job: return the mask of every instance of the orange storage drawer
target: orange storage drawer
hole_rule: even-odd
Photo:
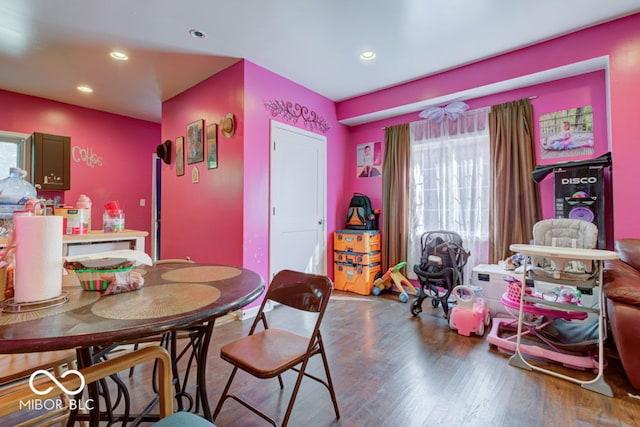
[[[339,263],[334,263],[334,283],[335,289],[352,292],[363,295],[370,295],[373,284],[377,275],[381,270],[380,264],[369,265],[365,266]]]
[[[340,263],[358,264],[363,265],[368,265],[382,262],[381,261],[381,252],[379,251],[368,253],[342,252],[334,251],[334,261]]]
[[[380,232],[377,230],[339,230],[334,233],[334,251],[345,252],[368,253],[379,251],[381,246],[380,239]]]

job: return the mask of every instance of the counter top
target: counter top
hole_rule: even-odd
[[[94,230],[90,231],[86,234],[69,235],[65,234],[63,237],[63,243],[69,243],[92,242],[98,241],[125,240],[133,238],[144,237],[148,236],[148,232],[144,231],[126,229],[120,232],[114,232],[106,233],[101,230]]]
[[[144,231],[126,229],[121,232],[116,232],[106,233],[101,230],[93,230],[86,234],[70,235],[67,234],[63,235],[63,243],[77,243],[98,242],[105,241],[128,240],[139,238],[143,238],[148,236],[148,232]],[[0,238],[0,247],[4,247],[7,243],[9,239],[7,238]]]

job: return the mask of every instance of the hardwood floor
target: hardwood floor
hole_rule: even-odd
[[[508,356],[493,348],[481,337],[464,337],[449,329],[441,308],[431,309],[430,300],[425,301],[421,315],[413,318],[408,305],[400,303],[394,294],[366,297],[335,291],[327,311],[322,330],[342,418],[336,421],[328,391],[313,381],[304,379],[290,421],[289,426],[317,427],[386,426],[393,427],[438,426],[640,426],[640,400],[629,396],[640,392],[631,388],[613,351],[608,347],[605,376],[614,393],[613,399],[585,389],[577,385],[554,377],[509,366]],[[219,356],[219,346],[247,334],[251,319],[216,326],[209,354],[207,383],[212,411],[217,402],[231,369]],[[285,389],[281,392],[276,380],[257,380],[241,372],[232,388],[281,420],[294,382],[293,375],[285,377]],[[268,425],[263,420],[232,400],[228,399],[216,421],[216,426],[253,427]],[[135,369],[134,377],[128,380],[137,404],[142,396],[148,397],[150,366]],[[269,313],[272,325],[292,323],[286,309],[279,307]],[[322,376],[321,360],[317,358],[310,364],[310,372]],[[302,331],[309,325],[305,322],[296,322],[295,327]]]
[[[583,389],[579,385],[539,373],[525,371],[508,365],[508,356],[493,348],[481,337],[464,337],[449,329],[441,308],[431,309],[430,300],[425,301],[421,315],[414,318],[410,313],[408,304],[401,304],[393,293],[378,297],[366,297],[335,291],[322,326],[322,330],[342,418],[336,421],[327,390],[312,381],[304,381],[292,413],[291,426],[479,426],[640,426],[640,400],[629,397],[627,393],[640,394],[629,385],[614,352],[608,351],[608,366],[604,375],[615,393],[611,398]],[[230,370],[229,365],[217,358],[220,346],[247,333],[251,321],[237,321],[216,328],[209,361],[211,375],[207,381],[212,407],[216,404]],[[276,380],[259,381],[243,374],[233,388],[258,403],[266,410],[280,410],[276,414],[281,420],[293,383],[293,378],[285,379],[285,389],[281,396]],[[264,426],[265,422],[229,399],[215,422],[219,426]],[[289,321],[284,309],[276,308],[270,315],[272,324]],[[323,373],[319,359],[312,364],[312,372]]]

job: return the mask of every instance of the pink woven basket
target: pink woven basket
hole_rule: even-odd
[[[521,282],[517,280],[509,281],[507,292],[507,298],[512,301],[519,304],[521,295]],[[525,288],[525,295],[531,296],[532,292],[531,288]],[[525,301],[524,304],[531,304],[533,303]]]

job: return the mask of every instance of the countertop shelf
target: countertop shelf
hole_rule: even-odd
[[[126,229],[120,232],[114,232],[106,233],[101,230],[92,230],[86,234],[70,235],[67,234],[63,235],[63,256],[76,255],[120,249],[135,249],[145,252],[145,238],[149,233],[145,231]],[[9,238],[0,238],[0,247],[6,246]]]
[[[126,240],[133,238],[145,237],[148,236],[148,232],[144,231],[126,229],[121,232],[116,232],[106,233],[101,230],[94,230],[90,231],[86,234],[70,235],[67,234],[63,235],[63,243],[87,243],[103,241]],[[3,236],[0,240],[0,247],[4,247],[7,243],[9,239]]]
[[[144,237],[148,236],[148,232],[144,231],[132,230],[126,229],[120,232],[112,232],[106,233],[100,230],[94,230],[90,231],[86,234],[70,235],[63,235],[63,242],[68,243],[99,242],[100,241],[127,240],[134,238]]]

